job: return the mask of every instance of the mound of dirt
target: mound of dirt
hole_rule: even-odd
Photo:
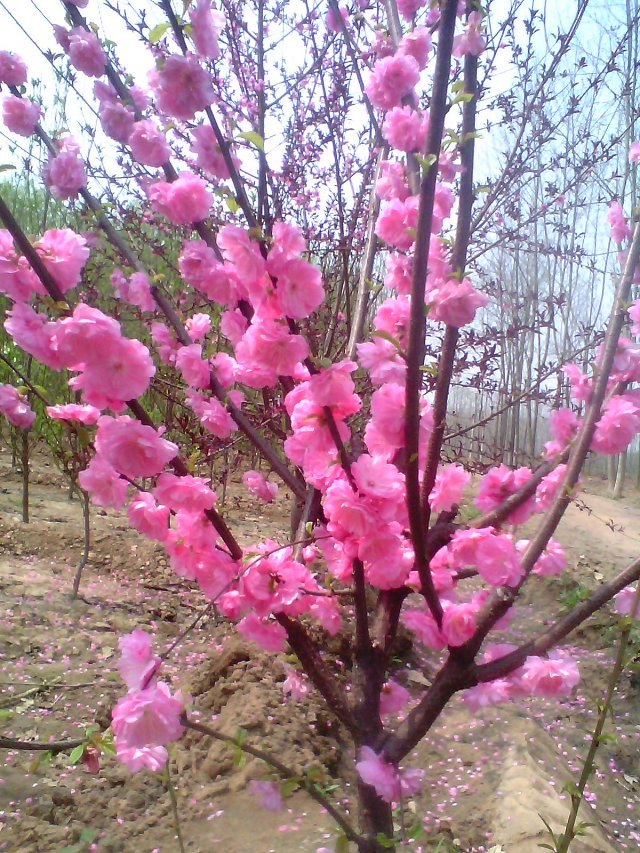
[[[256,653],[255,648],[233,637],[228,639],[222,653],[207,660],[198,668],[191,684],[195,707],[200,713],[203,721],[214,717],[216,730],[234,738],[241,729],[253,745],[264,748],[297,773],[303,774],[311,768],[320,768],[332,779],[338,778],[344,746],[339,726],[328,713],[320,697],[313,692],[304,702],[297,703],[283,699],[283,683],[286,673],[283,663],[272,655]],[[216,793],[228,789],[239,790],[248,780],[265,775],[265,764],[247,755],[247,761],[232,777],[228,775],[234,768],[234,749],[219,741],[208,742],[195,732],[185,737],[185,747],[197,755],[202,772],[218,783]]]

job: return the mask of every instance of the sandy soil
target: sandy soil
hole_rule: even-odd
[[[116,667],[118,635],[137,627],[155,627],[160,647],[169,645],[203,606],[198,591],[178,586],[161,552],[129,530],[122,515],[92,513],[93,543],[79,601],[67,595],[81,548],[82,516],[77,502],[68,502],[63,483],[52,468],[43,468],[33,487],[32,524],[20,523],[20,484],[4,456],[0,458],[0,580],[4,613],[0,628],[0,731],[6,736],[38,740],[74,738],[88,725],[104,723],[121,689]],[[540,813],[558,830],[566,817],[568,799],[562,785],[577,776],[612,651],[611,616],[603,615],[569,640],[579,648],[583,680],[576,695],[562,704],[540,700],[490,709],[472,716],[457,698],[409,762],[426,769],[430,783],[416,802],[416,816],[428,833],[422,849],[528,852],[546,840]],[[0,779],[0,849],[11,851],[177,851],[170,799],[161,777],[145,772],[133,776],[107,758],[97,776],[59,756],[35,768],[31,751],[4,751]],[[244,728],[248,741],[265,747],[295,768],[320,767],[335,787],[333,794],[348,809],[351,788],[344,760],[349,748],[316,697],[301,706],[282,701],[285,659],[262,654],[238,640],[231,629],[208,618],[180,644],[166,666],[170,682],[192,693],[194,711],[230,736]],[[238,766],[227,746],[191,733],[172,748],[171,765],[186,850],[240,852],[332,850],[336,834],[329,817],[302,793],[292,795],[282,813],[264,812],[246,788],[248,780],[270,776],[254,759]],[[619,686],[611,728],[618,739],[601,747],[583,818],[594,826],[572,848],[577,851],[634,850],[640,846],[637,828],[640,800],[638,751],[639,685],[625,675]],[[583,494],[593,513],[572,507],[558,535],[569,551],[570,576],[591,587],[630,561],[640,550],[640,509],[635,499],[613,503],[599,494]],[[287,506],[257,507],[234,488],[229,495],[229,519],[245,541],[276,534],[287,525]],[[519,640],[540,624],[541,612],[560,612],[569,582],[540,583],[521,607],[507,638]],[[417,695],[435,662],[427,660],[421,673],[403,659],[395,676]]]

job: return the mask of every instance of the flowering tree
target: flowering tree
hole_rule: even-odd
[[[220,13],[208,0],[186,3],[182,18],[163,0],[164,23],[123,19],[156,57],[147,92],[134,84],[121,68],[113,43],[103,42],[81,13],[87,2],[66,0],[67,27],[55,26],[55,38],[74,70],[95,80],[98,119],[129,172],[121,187],[134,202],[115,209],[93,193],[109,170],[108,159],[94,172],[71,135],[48,136],[40,106],[28,97],[26,66],[14,53],[0,53],[4,124],[13,134],[40,139],[49,154],[43,177],[54,198],[80,201],[93,217],[91,236],[63,227],[30,240],[0,198],[0,287],[11,303],[4,324],[17,346],[53,371],[68,371],[76,400],[45,400],[47,414],[77,432],[90,458],[78,481],[97,506],[124,508],[134,529],[164,546],[177,575],[198,583],[204,596],[248,639],[274,654],[289,647],[300,663],[286,687],[301,702],[312,685],[353,740],[358,781],[359,828],[323,797],[345,834],[363,852],[393,846],[392,806],[416,793],[424,774],[401,764],[460,690],[471,709],[528,695],[561,696],[579,682],[578,663],[553,648],[614,595],[627,613],[636,607],[639,559],[558,621],[519,647],[495,641],[517,610],[523,588],[564,570],[564,553],[552,536],[575,492],[587,455],[622,453],[640,431],[640,397],[629,386],[640,379],[640,348],[621,334],[627,322],[640,334],[640,304],[629,302],[640,259],[640,224],[630,227],[619,203],[609,208],[609,222],[622,254],[622,269],[609,323],[591,376],[567,364],[574,406],[554,411],[544,461],[534,469],[493,467],[474,486],[465,468],[442,457],[448,402],[461,344],[487,300],[466,266],[472,232],[478,69],[487,44],[486,19],[476,2],[359,2],[352,15],[332,1],[322,15],[310,7],[295,26],[311,58],[311,68],[268,84],[268,20],[288,23],[282,5],[259,2],[247,20],[231,1]],[[164,766],[167,746],[188,728],[216,734],[190,718],[179,693],[171,693],[149,635],[136,631],[121,639],[121,672],[128,691],[112,710],[117,757],[133,771]],[[273,501],[280,479],[299,507],[289,542],[262,541],[243,548],[219,511],[214,484],[192,472],[193,445],[226,440],[239,431],[275,476],[249,470],[242,482],[257,499]],[[442,655],[437,675],[397,727],[391,720],[409,701],[408,691],[388,677],[391,652],[402,623],[422,645]],[[282,89],[292,101],[291,132],[279,171],[270,168],[265,150],[269,100],[275,109]],[[331,666],[327,638],[341,630],[350,636],[353,663],[348,691]],[[28,429],[35,415],[15,387],[0,388],[0,409],[14,425]],[[303,91],[319,68],[325,110],[310,118],[311,135],[303,133]],[[384,298],[376,300],[371,332],[365,330],[377,246],[385,250]],[[336,253],[323,252],[311,226],[330,199]],[[184,419],[155,404],[151,390],[159,376],[171,378]],[[91,285],[97,247],[112,263],[113,300]],[[517,540],[514,528],[537,515],[540,521],[531,540]],[[482,514],[469,524],[459,512],[465,490]],[[303,178],[312,172],[324,187],[308,195]],[[327,69],[348,70],[348,83],[332,82]],[[426,362],[427,339],[438,341],[434,365]],[[346,106],[359,92],[357,128]],[[364,56],[359,41],[373,31],[376,39]],[[126,327],[113,315],[127,304]],[[312,780],[302,781],[312,795],[321,797]]]

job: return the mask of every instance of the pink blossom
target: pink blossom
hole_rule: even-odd
[[[134,631],[119,638],[119,644],[121,655],[118,665],[119,672],[129,691],[139,691],[149,686],[150,678],[159,668],[161,660],[152,650],[152,636],[138,628]]]
[[[362,454],[351,466],[352,475],[360,492],[366,496],[383,499],[387,501],[401,500],[404,493],[404,477],[394,465],[381,459],[377,459],[367,454]]]
[[[176,355],[176,366],[180,371],[186,383],[193,388],[203,388],[208,387],[210,379],[210,370],[208,361],[202,359],[202,347],[198,344],[190,344],[192,345],[180,347]]]
[[[103,415],[98,422],[98,429],[95,439],[96,450],[116,471],[132,479],[138,477],[151,477],[159,474],[167,463],[177,455],[178,447],[160,436],[153,427],[145,425],[128,416],[111,417]]]
[[[211,8],[211,0],[198,0],[190,9],[191,34],[198,56],[209,59],[217,59],[220,54],[218,39],[226,21],[222,13]]]
[[[611,229],[611,237],[614,242],[618,244],[622,244],[626,240],[630,239],[631,235],[631,230],[625,217],[620,203],[614,200],[609,206],[607,216],[607,220]]]
[[[426,300],[430,308],[429,316],[450,326],[458,328],[473,322],[477,310],[487,304],[488,298],[476,290],[467,278],[460,281],[454,279],[438,282],[436,286],[430,289],[426,295]]]
[[[50,158],[43,171],[45,181],[54,197],[63,200],[76,197],[79,191],[87,186],[87,180],[84,165],[77,146],[69,136],[62,141],[59,154]]]
[[[9,95],[3,99],[3,120],[8,130],[19,135],[28,136],[32,135],[42,113],[41,107],[36,103],[28,99]]]
[[[390,289],[394,289],[401,295],[409,295],[411,290],[412,272],[412,261],[410,257],[404,255],[389,253],[386,259],[384,285]]]
[[[409,250],[414,242],[418,219],[418,211],[419,201],[418,196],[410,196],[405,201],[395,198],[382,203],[376,226],[375,233],[379,238],[395,248],[403,250]]]
[[[532,475],[531,469],[524,467],[512,470],[503,464],[493,468],[482,478],[475,501],[476,506],[484,512],[489,512],[497,508],[509,497],[525,485]],[[512,524],[524,524],[536,510],[535,496],[533,494],[507,517],[507,521]]]
[[[144,747],[140,749],[136,748],[128,748],[122,745],[122,743],[117,737],[115,741],[116,747],[116,757],[119,762],[125,765],[130,772],[135,773],[142,769],[147,769],[153,772],[160,772],[166,764],[168,758],[168,754],[166,748],[162,746]]]
[[[383,135],[391,147],[398,150],[408,152],[422,150],[425,143],[427,128],[425,117],[418,111],[409,106],[398,106],[390,110],[386,115],[383,125]]]
[[[265,620],[258,617],[255,613],[251,613],[243,618],[236,626],[238,631],[246,638],[267,651],[276,653],[283,651],[286,638],[286,634],[285,629],[276,622],[270,619]]]
[[[429,498],[429,502],[432,509],[437,512],[442,511],[450,511],[456,505],[460,503],[464,488],[469,484],[471,478],[461,465],[454,464],[438,468],[434,487]]]
[[[391,524],[387,525],[372,525],[372,530],[363,538],[358,547],[357,554],[364,564],[365,576],[370,584],[380,589],[395,589],[403,586],[409,575],[411,568],[415,561],[412,549],[406,547],[406,541],[400,534],[400,525]]]
[[[427,65],[431,50],[432,44],[432,38],[429,29],[425,27],[416,27],[411,31],[403,36],[398,47],[398,55],[412,56],[416,61],[422,71]]]
[[[573,410],[566,408],[562,408],[552,412],[549,421],[549,429],[554,441],[545,443],[545,454],[549,457],[555,456],[567,447],[575,437],[580,426],[580,418]]]
[[[299,258],[288,262],[278,278],[276,292],[281,311],[287,317],[294,319],[305,319],[318,308],[324,298],[324,288],[320,271],[316,266],[311,264],[303,259]]]
[[[357,368],[357,364],[349,360],[343,360],[323,369],[310,378],[308,388],[309,398],[319,406],[331,408],[335,417],[343,419],[356,413],[361,408],[361,400],[355,393],[355,387],[351,375]]]
[[[594,451],[606,455],[613,455],[625,451],[633,439],[640,431],[640,406],[630,394],[614,395],[606,404],[601,417],[597,424],[591,446]]]
[[[577,364],[569,363],[563,366],[562,371],[566,375],[571,387],[571,398],[577,402],[589,402],[592,394],[592,380],[581,371]]]
[[[388,110],[400,104],[402,98],[410,93],[419,80],[420,70],[417,61],[411,56],[397,54],[393,56],[388,56],[381,59],[375,65],[365,88],[365,92],[373,106],[382,110]]]
[[[190,317],[185,324],[190,337],[195,343],[203,340],[211,329],[211,319],[207,314],[199,313]]]
[[[410,21],[418,11],[426,5],[427,5],[427,0],[397,0],[397,6],[400,13],[405,20]]]
[[[261,807],[268,811],[275,812],[281,812],[284,808],[284,803],[278,786],[275,782],[252,780],[249,783],[249,790],[251,794],[259,798]]]
[[[149,80],[155,95],[158,109],[162,112],[181,120],[192,120],[196,113],[204,109],[214,101],[215,95],[209,75],[199,64],[196,58],[191,56],[180,56],[172,54],[163,61],[158,68],[150,73]]]
[[[53,370],[60,370],[61,362],[57,352],[57,345],[55,340],[56,324],[48,322],[45,317],[37,312],[24,302],[17,302],[7,314],[4,327],[19,347]]]
[[[256,471],[247,471],[243,476],[242,480],[243,484],[249,493],[254,495],[267,503],[273,502],[277,496],[278,488],[277,483],[271,482],[266,479],[264,475]]]
[[[620,337],[617,343],[610,379],[616,382],[629,382],[640,381],[640,345],[626,337]],[[600,362],[602,354],[602,347],[599,347],[595,357],[598,364]]]
[[[260,291],[264,290],[262,279],[266,271],[266,261],[262,256],[256,241],[251,239],[246,230],[234,225],[224,225],[218,233],[218,244],[226,261],[233,266],[234,272],[246,287],[251,287],[254,283],[258,283]]]
[[[85,238],[70,229],[51,229],[45,232],[40,240],[35,245],[37,251],[47,268],[64,294],[80,282],[81,273],[89,257],[90,252]]]
[[[403,163],[386,160],[381,162],[378,177],[376,183],[376,191],[378,195],[382,200],[389,201],[393,199],[397,199],[403,201],[408,197],[409,193],[405,169]]]
[[[466,26],[463,34],[455,37],[453,42],[452,55],[457,57],[461,57],[465,55],[479,56],[485,49],[486,45],[486,41],[482,33],[482,22],[483,16],[481,12],[473,11],[468,16]]]
[[[631,330],[632,334],[636,336],[640,336],[640,299],[637,299],[630,307],[628,311],[632,323]]]
[[[211,176],[220,180],[227,180],[230,175],[228,165],[218,144],[217,138],[213,129],[210,125],[199,125],[192,130],[194,141],[191,149],[196,156],[197,166]],[[238,169],[240,162],[237,157],[230,155],[234,165]]]
[[[9,51],[0,51],[0,83],[4,83],[8,86],[20,87],[27,82],[27,67],[23,60],[16,54]]]
[[[442,624],[442,631],[448,646],[457,647],[467,642],[475,634],[478,608],[472,601],[462,603],[450,603],[445,606]]]
[[[398,713],[404,708],[410,699],[410,695],[409,691],[394,680],[391,679],[383,685],[380,695],[380,714],[386,716]]]
[[[120,509],[126,502],[127,482],[121,478],[116,470],[104,459],[99,455],[95,455],[85,470],[79,471],[78,480],[81,488],[89,494],[94,505],[102,507]]]
[[[559,574],[566,568],[566,558],[563,547],[555,539],[550,539],[545,549],[534,565],[532,570],[533,574],[547,577]],[[516,548],[521,555],[524,555],[529,545],[529,540],[523,539],[516,542]]]
[[[188,284],[204,293],[211,299],[224,304],[235,304],[236,298],[236,286],[226,266],[218,260],[212,249],[202,240],[185,241],[179,260],[180,273]],[[242,331],[246,330],[247,320],[240,315],[242,319],[237,322],[242,324]]]
[[[155,211],[165,216],[171,222],[178,225],[185,225],[206,219],[213,202],[213,195],[208,190],[203,180],[190,172],[182,172],[176,180],[171,182],[157,181],[147,187],[147,195]]]
[[[0,414],[4,415],[10,423],[19,428],[27,430],[30,428],[35,420],[36,416],[30,407],[28,401],[23,398],[14,387],[8,384],[2,384],[0,387]]]
[[[72,421],[81,423],[85,425],[92,425],[96,424],[100,416],[100,410],[94,406],[74,404],[63,404],[65,405],[46,406],[47,413],[52,419]]]
[[[531,694],[551,698],[569,695],[580,680],[578,668],[575,662],[568,657],[557,654],[547,658],[535,656],[528,656],[523,665],[519,681]]]
[[[429,611],[409,610],[403,613],[401,618],[404,625],[416,635],[420,642],[428,648],[436,650],[442,650],[446,645],[446,639]]]
[[[34,293],[45,293],[44,288],[24,257],[20,257],[15,249],[12,237],[7,230],[1,229],[0,234],[0,292],[3,292],[16,302],[27,302]]]
[[[138,691],[132,691],[118,701],[112,712],[112,730],[116,739],[126,748],[142,749],[149,746],[161,746],[181,737],[184,729],[180,721],[182,710],[182,702],[178,695],[172,696],[167,685],[163,681]]]
[[[476,566],[479,574],[488,583],[495,586],[507,585],[514,586],[524,575],[519,556],[511,537],[505,534],[496,533],[494,528],[485,528],[456,531],[450,543],[449,547],[455,560],[462,566]]]
[[[192,392],[186,396],[186,400],[193,410],[205,429],[217,437],[225,440],[237,428],[230,414],[222,403],[213,398],[207,398]]]
[[[158,350],[158,354],[162,362],[166,364],[174,364],[177,351],[179,346],[177,341],[166,326],[162,323],[158,322],[151,323],[151,333],[152,339]]]
[[[165,541],[168,535],[168,524],[170,513],[169,507],[156,503],[152,495],[147,492],[139,492],[127,506],[127,513],[130,525],[140,533],[150,539],[157,541]]]
[[[131,109],[117,101],[112,103],[108,102],[103,103],[99,111],[99,115],[102,128],[106,135],[114,140],[123,144],[127,143],[133,129],[135,121],[135,116]]]
[[[129,279],[121,292],[121,297],[131,304],[139,308],[143,311],[150,312],[155,310],[156,304],[152,294],[150,282],[146,274],[142,272],[134,272]]]
[[[298,673],[294,668],[286,666],[287,677],[283,683],[283,691],[284,695],[289,697],[295,702],[303,700],[308,696],[309,690],[309,683],[304,673]]]
[[[341,20],[344,24],[348,24],[349,18],[348,9],[343,6],[336,11],[331,5],[326,16],[326,23],[329,30],[335,33],[341,33],[342,31]]]
[[[170,149],[164,134],[151,119],[144,119],[134,123],[128,140],[132,155],[137,162],[153,167],[159,167],[165,164],[170,156]]]
[[[632,615],[633,604],[637,593],[637,587],[627,586],[614,596],[614,607],[617,612],[623,615],[628,616]],[[640,603],[637,604],[634,616],[636,618],[640,618]]]
[[[56,28],[56,38],[66,52],[73,67],[90,77],[99,77],[103,75],[107,62],[107,58],[97,36],[92,32],[82,27],[76,27],[67,32],[61,28]]]
[[[543,511],[548,509],[551,505],[564,479],[567,468],[566,464],[562,464],[557,466],[552,472],[544,477],[540,482],[536,491],[536,503],[538,510]]]
[[[65,318],[57,324],[55,335],[60,361],[69,369],[82,371],[80,375],[70,380],[70,386],[76,390],[82,390],[86,402],[101,408],[108,406],[115,411],[121,411],[124,407],[124,401],[139,397],[147,390],[151,377],[155,372],[155,367],[148,351],[142,343],[122,337],[119,324],[96,309],[81,303],[75,307],[72,317]]]
[[[629,162],[633,164],[640,162],[640,142],[635,141],[630,144],[628,155]]]
[[[299,362],[308,357],[308,346],[304,338],[299,335],[291,334],[284,324],[271,320],[257,321],[255,318],[236,347],[236,357],[241,381],[250,386],[256,388],[276,385],[279,376],[295,376]]]
[[[216,501],[216,496],[209,486],[210,480],[189,475],[179,476],[169,473],[163,473],[158,478],[154,494],[155,498],[161,503],[176,511],[182,510],[195,513],[211,509]]]
[[[388,802],[400,799],[400,782],[397,770],[394,766],[388,763],[370,747],[364,746],[360,748],[359,760],[355,763],[358,774],[364,783],[374,788],[379,797]]]

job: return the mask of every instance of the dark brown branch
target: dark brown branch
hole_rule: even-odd
[[[419,442],[420,420],[419,404],[422,381],[421,369],[425,355],[425,291],[438,170],[437,165],[440,152],[446,112],[452,46],[456,20],[457,0],[446,0],[441,13],[438,46],[425,154],[434,160],[421,181],[419,210],[413,270],[407,356],[405,442],[407,460],[406,467],[406,489],[411,538],[416,557],[416,567],[420,576],[423,593],[434,617],[440,626],[442,618],[442,610],[425,557],[426,544],[419,485]]]
[[[288,642],[300,661],[304,670],[314,685],[325,699],[330,709],[353,735],[356,731],[356,724],[344,698],[342,689],[328,669],[320,654],[318,647],[310,637],[302,624],[281,613],[276,615],[276,620],[286,629]]]
[[[39,751],[50,752],[55,755],[59,753],[72,751],[73,749],[86,743],[86,739],[76,739],[65,741],[56,741],[48,743],[44,742],[30,742],[2,736],[0,739],[0,749],[30,751]]]
[[[470,236],[472,210],[475,197],[473,185],[477,96],[477,79],[478,57],[466,53],[464,63],[464,93],[472,97],[463,104],[460,153],[462,172],[460,179],[459,207],[456,234],[452,255],[452,266],[455,275],[464,276]],[[422,507],[424,526],[428,527],[430,516],[429,496],[435,483],[446,425],[446,417],[460,329],[450,326],[446,326],[438,368],[433,410],[434,425],[428,446],[422,488]]]

